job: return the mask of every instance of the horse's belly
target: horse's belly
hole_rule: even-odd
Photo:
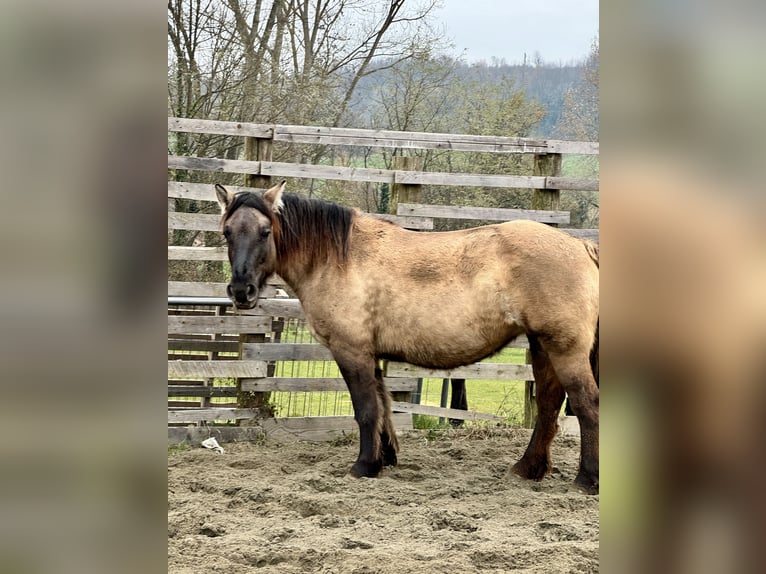
[[[448,321],[438,324],[428,321],[407,330],[394,330],[386,339],[381,341],[381,355],[401,360],[429,368],[453,368],[473,363],[494,353],[517,336],[523,333],[523,329],[514,323],[495,321],[485,324],[481,323],[463,324],[458,327],[450,326]]]

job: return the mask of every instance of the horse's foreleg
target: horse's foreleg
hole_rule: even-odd
[[[356,477],[374,477],[378,475],[383,465],[383,457],[381,453],[381,436],[383,429],[383,415],[384,411],[378,391],[378,382],[375,375],[375,363],[372,357],[363,357],[349,354],[334,352],[334,356],[349,390],[354,411],[355,419],[359,427],[360,439],[359,457],[350,470],[351,474]]]
[[[559,355],[548,353],[559,380],[569,398],[571,407],[579,422],[581,438],[581,448],[580,467],[575,483],[590,493],[597,493],[599,488],[599,391],[586,353]]]
[[[395,432],[391,415],[391,397],[385,386],[380,369],[376,368],[375,373],[377,384],[377,390],[383,412],[382,417],[383,421],[380,435],[383,464],[387,466],[394,466],[397,464],[398,442]]]
[[[557,421],[559,412],[565,396],[564,390],[557,378],[554,370],[545,352],[534,337],[530,336],[530,349],[535,382],[537,413],[537,418],[531,440],[522,458],[513,467],[513,472],[525,478],[536,480],[541,480],[551,469],[550,445],[558,429]]]

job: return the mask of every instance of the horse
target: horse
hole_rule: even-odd
[[[383,381],[380,360],[398,360],[433,369],[452,369],[489,357],[522,333],[528,336],[536,385],[537,419],[528,447],[511,471],[524,478],[540,481],[551,469],[550,445],[558,429],[558,415],[567,394],[580,425],[581,453],[575,485],[592,494],[599,491],[599,391],[589,359],[598,349],[599,287],[598,246],[537,222],[519,220],[458,231],[415,232],[349,207],[284,192],[285,180],[263,192],[232,193],[217,183],[214,188],[222,211],[221,228],[227,247],[232,276],[226,292],[237,309],[252,309],[267,278],[275,273],[282,277],[300,300],[311,334],[329,349],[347,385],[359,431],[359,453],[349,472],[354,477],[377,477],[384,466],[397,465],[399,447],[391,416],[391,399]]]

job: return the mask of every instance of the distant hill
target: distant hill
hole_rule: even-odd
[[[566,92],[583,77],[583,65],[554,65],[550,64],[524,65],[474,63],[472,64],[457,64],[455,75],[462,79],[480,82],[497,82],[504,79],[510,79],[519,90],[524,92],[528,99],[536,101],[543,106],[546,114],[531,134],[532,137],[557,138],[555,128],[561,114]],[[376,72],[376,80],[362,80],[358,87],[351,108],[352,112],[366,118],[370,113],[369,104],[373,100],[371,92],[374,84],[380,82],[387,75],[394,78],[389,69]]]

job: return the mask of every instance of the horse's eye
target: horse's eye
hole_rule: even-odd
[[[229,240],[231,235],[231,231],[229,228],[225,228],[223,231],[223,236],[224,234],[225,239]]]
[[[269,228],[265,228],[260,231],[262,239],[263,238],[267,238],[270,235],[271,231],[271,229]]]

